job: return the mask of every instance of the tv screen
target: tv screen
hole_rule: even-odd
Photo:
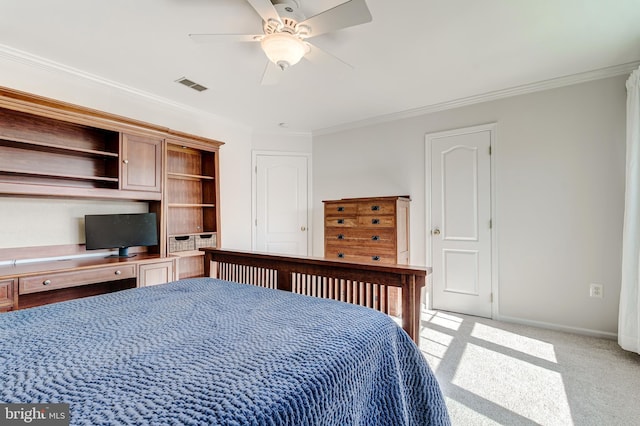
[[[128,248],[134,246],[152,246],[158,244],[156,213],[138,213],[134,214],[117,214],[85,215],[85,224],[86,250],[119,248],[119,252],[118,257],[130,257],[128,253]]]

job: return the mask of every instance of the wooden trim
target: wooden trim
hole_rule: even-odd
[[[0,86],[0,107],[24,112],[67,122],[105,129],[131,133],[167,137],[197,144],[201,148],[218,148],[225,143],[219,141],[185,133],[146,122],[77,105]]]
[[[402,327],[415,342],[419,344],[421,301],[421,290],[425,286],[426,276],[431,272],[431,268],[402,265],[390,265],[346,262],[312,257],[294,257],[262,253],[201,248],[205,255],[205,276],[213,276],[239,282],[293,292],[293,278],[297,273],[309,277],[310,285],[315,288],[309,293],[304,294],[356,303],[387,313],[388,309],[387,287],[397,287],[402,289]],[[333,286],[335,281],[347,280],[350,294],[345,298],[319,287]]]
[[[94,254],[98,255],[101,253],[107,254],[112,250],[93,250],[87,251],[84,244],[69,244],[67,245],[57,245],[29,247],[7,248],[0,248],[0,262],[18,260],[37,259],[68,256],[70,258],[76,258],[81,255]],[[143,253],[147,251],[145,247],[132,247],[128,250],[131,254]]]

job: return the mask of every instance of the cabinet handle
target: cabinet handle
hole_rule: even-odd
[[[372,218],[371,223],[375,225],[380,224],[380,219],[373,219]]]
[[[46,285],[50,285],[51,284],[51,280],[49,279],[48,279],[44,281],[43,282],[42,284],[46,286]]]
[[[116,270],[115,273],[115,275],[121,275],[122,272],[120,270]]]
[[[123,161],[124,164],[128,164],[129,161],[126,159],[124,160]]]
[[[380,260],[380,256],[372,256],[372,260],[374,261],[378,261]]]
[[[338,234],[337,237],[338,240],[343,240],[345,238],[343,234]]]
[[[344,211],[344,207],[343,206],[339,206],[338,208],[337,206],[337,210],[338,212],[342,212]]]
[[[344,224],[344,219],[337,219],[337,223],[340,224]]]
[[[344,258],[344,253],[338,253],[337,256],[339,258]]]
[[[380,210],[380,206],[376,205],[372,205],[374,206],[371,206],[371,210],[374,211],[378,211]]]
[[[375,235],[371,237],[371,240],[374,241],[379,241],[380,239],[380,237],[376,235]]]

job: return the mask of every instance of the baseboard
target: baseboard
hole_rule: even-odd
[[[531,320],[520,318],[500,315],[496,320],[506,322],[518,324],[553,330],[585,335],[592,337],[603,338],[613,340],[617,340],[618,336],[617,333],[605,332],[603,331],[563,325],[538,321]]]

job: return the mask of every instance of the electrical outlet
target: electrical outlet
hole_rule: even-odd
[[[593,298],[603,298],[603,284],[591,283],[590,285],[589,292],[589,296]]]

